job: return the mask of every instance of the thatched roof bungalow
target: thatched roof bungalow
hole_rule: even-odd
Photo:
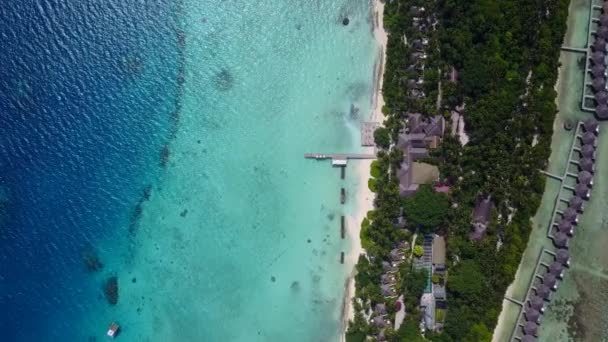
[[[573,235],[574,231],[573,224],[572,226],[572,221],[567,220],[565,219],[561,219],[557,225],[557,229],[559,233],[561,233],[569,235]]]
[[[565,249],[560,249],[556,252],[555,259],[556,261],[561,263],[565,266],[568,267],[570,264],[570,258],[569,251]]]
[[[537,336],[538,330],[538,324],[534,322],[530,322],[529,320],[523,327],[523,331],[525,335],[528,335]]]
[[[583,199],[577,196],[574,196],[570,198],[569,203],[569,208],[571,208],[577,211],[578,212],[582,212],[583,210]]]
[[[536,296],[534,296],[529,300],[529,304],[530,308],[537,310],[542,313],[545,310],[544,307],[545,302],[544,302],[543,298]]]
[[[588,158],[595,159],[596,152],[594,146],[590,144],[585,144],[587,145],[583,145],[580,150],[580,153],[583,158]]]
[[[545,285],[543,284],[542,284],[536,288],[536,295],[544,300],[548,300],[551,293],[551,289]]]
[[[594,173],[595,169],[595,165],[593,159],[591,158],[585,157],[579,160],[579,169],[583,171],[587,171],[591,173]]]
[[[601,64],[597,64],[592,67],[590,71],[591,71],[592,76],[595,78],[605,77],[606,68],[605,66]]]
[[[557,278],[559,279],[563,279],[564,271],[565,271],[565,267],[563,264],[556,261],[549,266],[549,273],[553,275]]]
[[[539,311],[531,308],[527,310],[526,310],[524,314],[526,320],[532,322],[536,323],[538,324],[540,320],[541,314]]]
[[[589,199],[590,197],[590,190],[587,185],[579,183],[575,186],[574,191],[576,195],[584,199]]]
[[[583,128],[584,128],[586,132],[590,132],[596,134],[596,135],[599,134],[599,123],[596,119],[592,118],[588,118],[590,119],[585,120],[583,124]]]
[[[535,337],[532,335],[525,335],[521,338],[521,342],[536,342],[536,337]]]
[[[595,92],[600,92],[598,91],[606,90],[606,82],[604,78],[602,77],[596,77],[598,78],[594,78],[592,82],[592,87]]]
[[[558,286],[557,277],[554,275],[550,273],[546,273],[544,276],[542,281],[544,285],[554,290],[556,290]]]
[[[597,100],[598,104],[596,108],[596,113],[599,119],[608,119],[608,105],[606,105],[605,101],[598,100],[596,96],[596,102]]]
[[[586,132],[581,136],[581,140],[584,145],[588,145],[595,146],[597,138],[595,134],[591,132]]]
[[[569,238],[565,233],[559,232],[553,236],[553,241],[557,248],[568,248]]]
[[[590,172],[586,171],[580,171],[578,175],[578,182],[582,184],[584,184],[588,186],[592,186],[593,184],[593,176]]]

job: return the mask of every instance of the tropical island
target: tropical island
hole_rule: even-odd
[[[392,341],[491,341],[506,290],[513,281],[532,228],[531,217],[536,213],[545,189],[546,177],[540,170],[546,170],[557,109],[555,101],[560,49],[566,29],[569,0],[538,3],[522,0],[473,0],[459,3],[452,1],[392,0],[385,4],[384,26],[388,33],[387,58],[382,87],[385,121],[373,134],[379,151],[371,170],[370,189],[375,192],[374,208],[362,222],[360,238],[366,253],[361,255],[357,266],[354,317],[345,336],[347,341],[383,340]],[[416,172],[421,164],[435,166],[440,174],[433,182],[421,181]]]

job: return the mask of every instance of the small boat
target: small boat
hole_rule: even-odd
[[[107,336],[114,338],[116,337],[120,328],[120,327],[117,323],[113,322],[112,322],[107,332]]]

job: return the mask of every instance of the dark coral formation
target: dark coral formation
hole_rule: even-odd
[[[168,164],[170,156],[170,150],[168,145],[165,145],[162,149],[160,155],[160,165],[164,168]]]
[[[345,17],[342,22],[343,25],[346,26],[348,25],[350,21],[348,17]]]
[[[96,252],[93,248],[92,246],[86,246],[83,252],[83,259],[84,265],[86,270],[91,273],[99,271],[103,268],[103,264],[100,260]]]
[[[113,277],[108,278],[104,285],[104,292],[106,299],[110,305],[115,305],[117,304],[119,295],[118,290],[118,278],[115,276],[111,276]]]
[[[215,87],[222,91],[227,91],[231,89],[234,85],[234,78],[232,74],[228,69],[224,68],[217,73],[216,72],[215,79]]]

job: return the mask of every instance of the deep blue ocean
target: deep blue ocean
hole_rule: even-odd
[[[179,38],[176,32],[179,8],[171,1],[102,0],[3,0],[0,4],[0,328],[2,341],[59,341],[76,317],[87,313],[87,302],[104,301],[101,280],[85,267],[85,257],[95,255],[97,242],[116,239],[118,245],[128,241],[129,223],[137,214],[135,209],[146,187],[162,172],[161,159],[163,146],[168,142],[178,119]],[[99,322],[102,331],[110,322]]]

